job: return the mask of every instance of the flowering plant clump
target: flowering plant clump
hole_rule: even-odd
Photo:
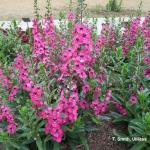
[[[129,132],[124,135],[116,134],[116,136],[131,137],[145,137],[149,139],[148,133],[144,133],[144,131],[149,130],[147,121],[149,117],[149,101],[150,97],[149,90],[150,92],[149,71],[150,64],[149,61],[149,35],[150,27],[149,25],[150,19],[149,15],[142,21],[139,17],[131,19],[129,24],[123,28],[119,26],[114,26],[107,24],[103,26],[102,32],[96,45],[96,49],[97,48],[101,47],[99,54],[101,63],[106,64],[106,68],[110,75],[110,81],[112,85],[111,87],[112,93],[112,98],[111,102],[115,109],[115,113],[113,110],[112,115],[114,118],[114,122],[119,122],[119,123],[123,121],[127,122],[128,126],[128,130]],[[137,143],[133,142],[135,149],[139,146],[143,149],[149,147],[147,141],[143,143]],[[123,31],[118,33],[118,30]],[[113,46],[111,42],[111,41],[113,41]]]
[[[9,143],[10,146],[21,148],[28,146],[29,145],[23,142],[25,139],[32,142],[34,139],[38,148],[43,147],[42,141],[46,136],[45,147],[47,141],[53,141],[54,144],[59,143],[66,139],[68,134],[77,132],[76,130],[83,132],[86,127],[86,119],[98,122],[98,116],[102,115],[107,109],[111,96],[111,91],[109,88],[108,76],[104,65],[97,66],[96,62],[98,59],[97,51],[94,47],[94,43],[91,36],[92,31],[88,24],[76,22],[74,22],[74,18],[70,18],[68,23],[73,25],[66,31],[61,31],[64,33],[56,32],[52,16],[51,16],[41,20],[41,27],[37,20],[33,20],[33,27],[32,31],[33,41],[33,45],[31,49],[30,55],[23,51],[18,53],[12,64],[6,67],[2,65],[0,71],[1,107],[2,111],[1,120],[1,124],[5,127],[1,129],[1,135],[10,136],[5,142]],[[65,39],[70,31],[69,42]],[[7,127],[2,121],[6,119],[8,123]],[[20,134],[17,141],[13,137],[18,135]],[[24,144],[18,145],[20,141]],[[13,134],[12,137],[8,134]],[[3,111],[5,112],[8,109],[3,115]],[[14,140],[15,143],[11,142]],[[27,131],[29,135],[26,134]]]

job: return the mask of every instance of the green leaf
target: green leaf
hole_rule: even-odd
[[[97,124],[100,124],[101,123],[101,119],[99,119],[99,118],[95,116],[91,116],[92,121]]]
[[[51,136],[49,135],[47,135],[44,141],[44,143],[45,143],[51,139]]]
[[[81,135],[80,137],[79,135],[81,142],[86,150],[89,150],[89,148],[87,140],[85,137]]]
[[[86,125],[85,127],[85,131],[89,132],[94,131],[98,131],[99,129],[91,125]]]
[[[123,121],[127,121],[127,122],[131,120],[132,119],[128,116],[121,116],[119,117],[120,116],[116,117],[117,118],[113,120],[113,123],[115,123]]]
[[[20,146],[20,149],[23,150],[28,150],[30,149],[25,146]]]
[[[113,134],[118,137],[124,138],[128,136],[127,135],[123,133],[119,132],[118,132],[115,130],[113,130]]]
[[[36,141],[36,144],[38,148],[38,150],[44,150],[43,147],[43,145],[40,137],[38,137]]]
[[[60,150],[60,144],[56,142],[55,141],[53,148],[53,150]]]
[[[22,116],[26,116],[26,115],[28,111],[27,107],[25,106],[23,106],[20,111],[19,111]]]
[[[143,130],[140,128],[135,126],[129,125],[129,130],[131,130],[131,129],[135,131],[141,135],[144,135],[144,130]]]
[[[147,145],[144,143],[139,142],[133,146],[130,150],[143,150],[143,148]]]
[[[71,150],[76,150],[76,145],[72,143],[70,145]]]
[[[17,149],[20,149],[20,145],[16,143],[12,142],[9,141],[8,144]]]

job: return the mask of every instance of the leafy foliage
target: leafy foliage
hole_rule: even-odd
[[[119,12],[121,10],[122,4],[122,0],[120,0],[118,3],[118,0],[109,0],[109,1],[106,6],[106,10],[110,11],[114,11]]]

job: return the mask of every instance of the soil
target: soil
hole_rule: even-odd
[[[113,141],[112,137],[114,136],[113,134],[113,130],[122,131],[122,132],[127,130],[127,127],[125,123],[120,124],[122,123],[116,125],[115,123],[115,125],[111,122],[113,121],[107,121],[109,122],[105,122],[102,126],[99,126],[99,131],[88,133],[87,138],[88,136],[88,139],[90,150],[128,150],[129,148],[127,143],[120,142],[114,141]]]
[[[20,19],[24,17],[27,17],[32,18],[33,16],[33,0],[0,0],[0,20],[12,20],[13,18]],[[110,13],[103,11],[105,8],[105,6],[108,1],[109,0],[86,0],[86,2],[88,5],[88,9],[91,14],[91,16],[96,16],[113,15],[113,14],[118,16],[123,15],[129,15],[136,11],[137,10],[139,6],[141,0],[123,0],[123,8],[121,12],[119,13]],[[58,17],[59,12],[68,10],[69,0],[52,0],[52,4],[53,12],[54,16]],[[46,0],[38,0],[38,2],[40,9],[40,14],[43,15],[44,15],[45,11],[45,5]],[[147,12],[150,8],[150,0],[143,0],[142,8],[141,6],[142,11]],[[78,0],[73,0],[73,2],[74,2]],[[75,6],[75,3],[74,4]]]

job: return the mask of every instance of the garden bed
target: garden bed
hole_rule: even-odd
[[[65,15],[61,12],[57,24],[51,13],[51,7],[50,0],[46,0],[47,4],[45,17],[41,18],[38,10],[37,0],[34,3],[35,18],[29,24],[31,27],[24,31],[19,27],[16,21],[12,22],[10,27],[5,30],[0,29],[0,141],[3,145],[4,149],[11,150],[71,150],[129,150],[149,150],[150,148],[150,89],[150,12],[146,17],[142,18],[140,16],[131,18],[127,18],[127,21],[116,18],[89,19],[90,21],[84,18],[86,5],[84,0],[79,0],[75,13],[70,6],[70,11]]]

